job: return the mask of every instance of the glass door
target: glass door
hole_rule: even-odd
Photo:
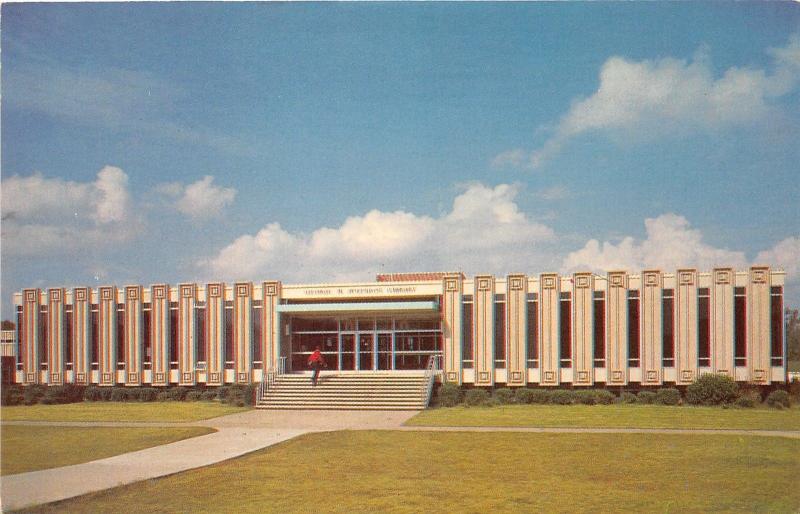
[[[339,369],[342,370],[356,370],[355,361],[355,334],[341,334],[341,358]]]
[[[359,334],[359,370],[374,370],[374,343],[373,334]]]
[[[377,370],[390,370],[393,368],[392,363],[392,335],[388,333],[386,334],[378,334],[377,353]]]

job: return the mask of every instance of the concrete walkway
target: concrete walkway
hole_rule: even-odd
[[[103,422],[2,422],[3,425],[146,427],[204,426],[216,429],[216,433],[86,463],[1,477],[0,484],[3,511],[65,499],[146,479],[155,478],[216,463],[273,445],[305,433],[340,430],[386,430],[464,432],[481,432],[667,434],[699,435],[704,434],[800,438],[800,431],[692,429],[570,428],[502,427],[447,427],[403,426],[404,422],[417,413],[416,411],[276,411],[253,410],[208,420],[181,423]]]

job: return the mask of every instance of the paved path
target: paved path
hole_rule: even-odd
[[[181,423],[38,422],[2,422],[6,425],[91,426],[205,426],[217,429],[215,433],[86,463],[0,477],[0,493],[3,511],[57,501],[146,479],[155,478],[215,463],[267,447],[309,432],[355,429],[382,429],[397,428],[417,412],[413,411],[390,412],[382,411],[277,411],[253,410],[209,420]]]
[[[213,419],[181,423],[105,422],[2,422],[3,425],[91,426],[146,427],[204,426],[216,429],[216,433],[86,463],[2,477],[0,483],[3,510],[17,509],[27,506],[51,502],[138,481],[167,475],[215,463],[270,446],[305,433],[338,430],[392,430],[415,431],[483,432],[666,434],[712,434],[800,438],[800,431],[688,429],[575,428],[497,427],[449,427],[403,426],[404,421],[415,415],[416,411],[276,411],[252,410]]]

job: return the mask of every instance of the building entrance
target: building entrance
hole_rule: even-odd
[[[318,346],[329,368],[344,371],[376,371],[424,369],[430,356],[441,354],[442,331],[440,319],[378,318],[363,318],[355,320],[348,318],[308,318],[294,317],[289,320],[289,344],[291,348],[291,371],[308,371],[307,359]]]

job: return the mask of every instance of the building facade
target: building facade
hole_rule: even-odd
[[[650,386],[691,384],[701,373],[721,373],[740,381],[764,385],[786,381],[786,347],[783,318],[784,272],[756,265],[745,272],[723,267],[705,273],[695,270],[589,273],[465,277],[462,273],[427,273],[380,275],[373,283],[290,285],[277,281],[166,285],[25,289],[15,295],[18,349],[16,381],[25,384],[87,384],[141,386],[249,384],[263,380],[266,371],[285,367],[288,373],[305,370],[308,355],[319,346],[330,368],[345,373],[425,369],[432,357],[440,359],[443,381],[479,386]]]

